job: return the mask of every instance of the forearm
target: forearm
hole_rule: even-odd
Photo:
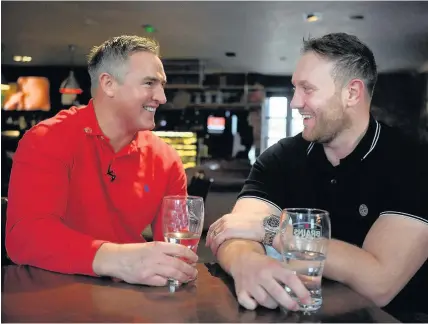
[[[34,266],[48,270],[62,273],[75,274],[96,275],[93,270],[92,265],[96,252],[105,241],[100,241],[71,229],[58,220],[49,218],[34,218],[28,219],[23,219],[12,224],[9,224],[6,236],[6,246],[9,257],[16,263]],[[12,219],[17,219],[12,215]]]
[[[217,254],[217,259],[220,265],[227,273],[231,274],[233,267],[233,261],[238,260],[242,257],[245,257],[245,254],[254,252],[256,253],[265,254],[265,251],[263,247],[260,243],[248,240],[238,239],[233,239],[226,241],[220,245]]]
[[[324,271],[324,276],[330,279],[346,284],[354,290],[378,304],[383,304],[384,287],[387,285],[382,280],[387,277],[382,275],[382,268],[380,263],[373,255],[362,249],[353,245],[340,241],[332,239],[329,245]]]
[[[103,276],[115,277],[116,273],[117,267],[120,267],[119,262],[116,257],[120,255],[120,244],[108,243],[109,242],[102,244],[96,253],[92,265],[93,271],[96,275]]]

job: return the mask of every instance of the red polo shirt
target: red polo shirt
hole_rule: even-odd
[[[186,176],[180,158],[175,150],[150,131],[141,131],[131,143],[116,154],[99,127],[91,100],[86,107],[63,110],[54,117],[46,120],[31,128],[20,141],[14,157],[8,196],[9,200],[8,206],[6,234],[6,246],[10,259],[19,264],[26,264],[58,272],[94,275],[92,268],[93,259],[98,249],[103,242],[127,243],[145,242],[140,233],[151,223],[155,240],[163,240],[161,221],[159,210],[164,195],[186,194]],[[109,166],[116,176],[113,182],[107,173]]]

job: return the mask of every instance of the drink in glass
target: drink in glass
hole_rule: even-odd
[[[321,280],[329,242],[331,237],[331,229],[329,215],[327,211],[317,209],[301,208],[292,208],[288,209],[284,209],[281,215],[280,226],[280,239],[283,259],[286,268],[292,270],[299,278],[309,291],[311,296],[311,302],[308,304],[302,304],[291,289],[285,285],[286,290],[292,298],[296,300],[302,311],[314,311],[320,308],[322,304],[322,297]]]
[[[165,241],[171,243],[184,245],[196,253],[203,228],[204,218],[204,203],[202,197],[192,196],[165,196],[163,200],[161,213],[163,221],[163,232]],[[175,291],[175,288],[180,284],[175,280],[170,279],[169,282],[170,291]]]
[[[200,238],[200,235],[188,232],[187,232],[183,230],[182,232],[173,232],[165,233],[164,235],[166,243],[167,242],[176,244],[180,244],[186,246],[194,252],[196,253]]]

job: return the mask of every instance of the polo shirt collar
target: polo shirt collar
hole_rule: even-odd
[[[368,128],[365,134],[356,147],[350,154],[340,161],[340,165],[350,163],[363,161],[372,151],[376,146],[380,135],[381,127],[380,123],[371,115],[370,116]],[[326,159],[324,150],[321,144],[312,142],[308,145],[307,152],[307,156],[311,159],[319,159],[321,154]]]
[[[83,131],[89,136],[97,136],[107,140],[109,139],[103,132],[100,127],[96,116],[94,108],[93,99],[90,99],[87,106],[85,110],[86,112],[83,123]],[[138,131],[133,141],[127,146],[123,149],[127,150],[127,147],[131,151],[135,151],[135,147],[140,149],[143,148],[145,144],[145,140],[144,131]]]
[[[365,159],[372,151],[375,147],[378,141],[380,133],[381,125],[370,115],[369,123],[368,128],[365,134],[356,147],[349,155],[345,157],[342,161],[347,162],[348,160],[353,161],[361,161]]]
[[[90,99],[90,100],[85,111],[86,111],[85,117],[83,123],[84,128],[83,129],[86,134],[90,136],[105,136],[100,127],[97,119],[96,116],[93,103],[93,99]]]

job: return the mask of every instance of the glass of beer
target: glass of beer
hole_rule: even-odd
[[[283,210],[280,221],[280,232],[281,252],[284,262],[285,267],[295,273],[310,292],[311,300],[310,304],[303,304],[288,286],[284,286],[287,292],[299,305],[301,311],[310,312],[318,310],[322,304],[322,297],[321,280],[329,243],[331,236],[331,229],[329,213],[325,210],[305,208],[291,208]]]
[[[163,232],[165,241],[171,243],[184,245],[196,253],[202,232],[204,220],[204,203],[202,197],[194,196],[167,196],[163,198],[162,208]],[[179,284],[176,280],[170,279],[168,280],[170,291],[173,292]]]

